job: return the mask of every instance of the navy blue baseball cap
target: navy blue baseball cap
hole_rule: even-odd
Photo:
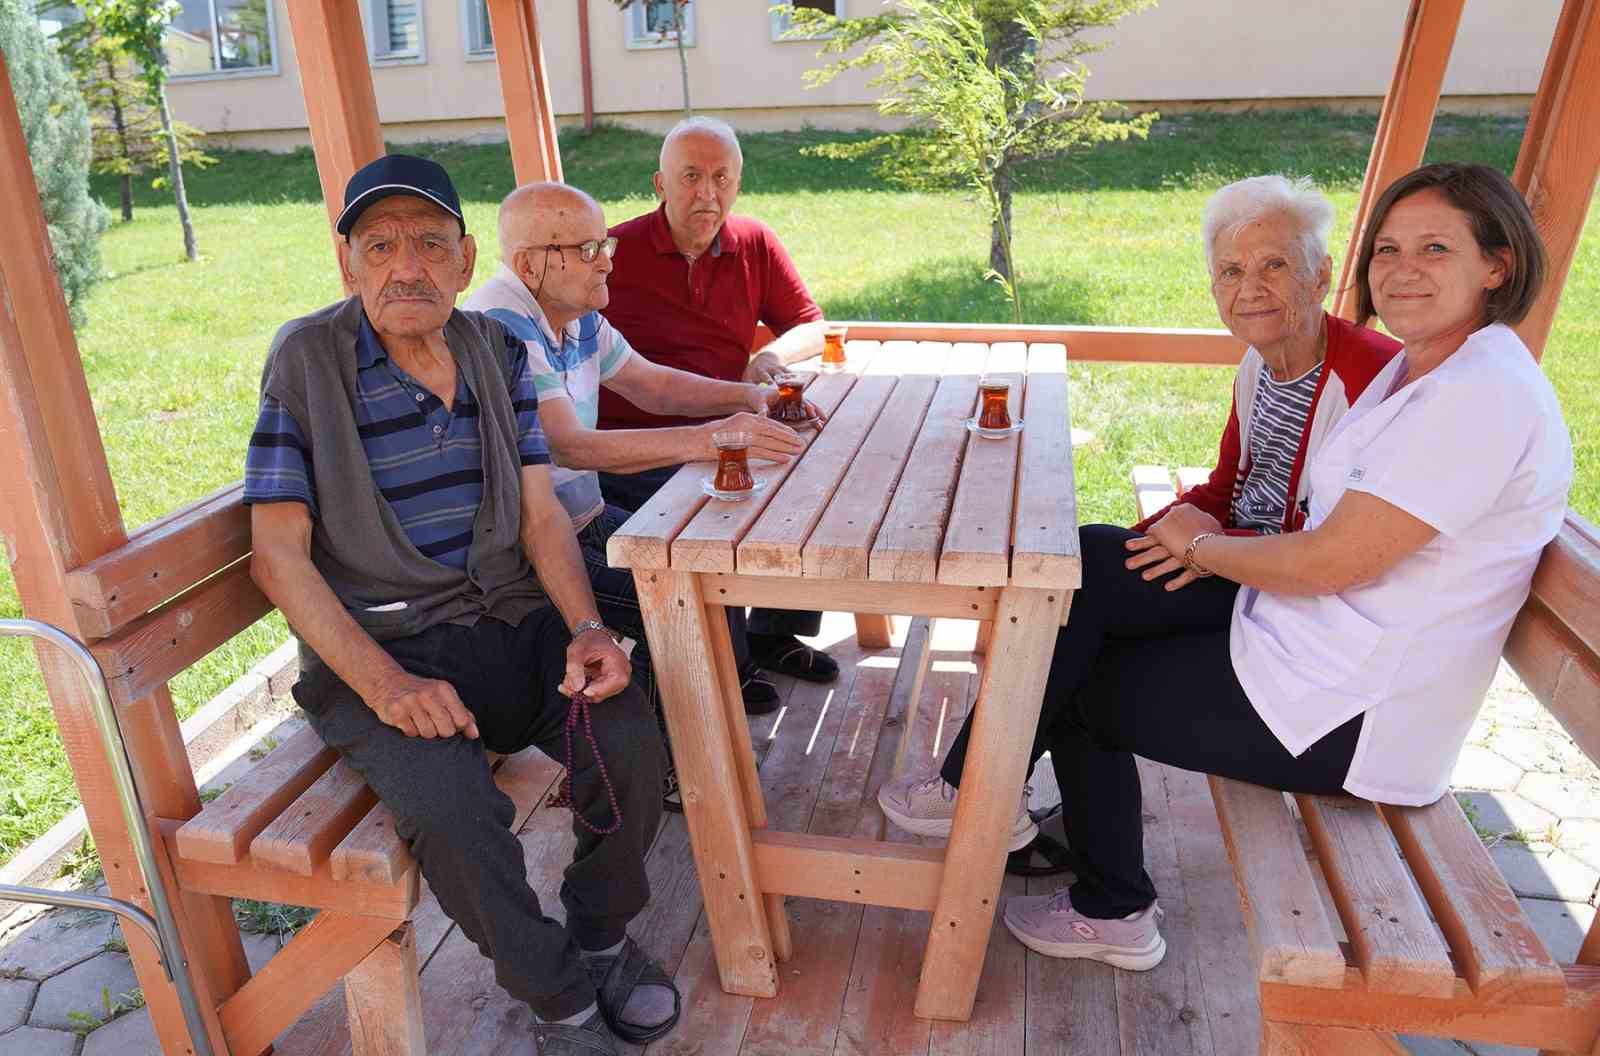
[[[445,169],[435,162],[421,157],[399,154],[392,154],[381,157],[358,170],[349,180],[345,189],[344,206],[337,220],[336,229],[340,235],[348,237],[359,217],[366,209],[384,198],[395,195],[408,195],[429,201],[456,217],[465,235],[465,223],[458,196]]]

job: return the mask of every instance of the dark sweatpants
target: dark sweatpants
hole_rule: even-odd
[[[446,624],[382,645],[406,671],[450,682],[477,721],[482,740],[412,738],[385,724],[326,665],[313,665],[294,688],[294,696],[323,740],[342,754],[396,815],[396,830],[409,843],[441,908],[494,963],[497,982],[544,1019],[566,1018],[595,1001],[595,990],[578,959],[578,949],[603,949],[623,939],[626,925],[650,899],[644,860],[660,818],[660,739],[642,694],[634,687],[592,708],[592,729],[624,819],[618,832],[598,836],[572,821],[578,845],[560,888],[566,925],[547,917],[527,880],[522,845],[511,831],[515,805],[493,782],[485,750],[509,754],[531,746],[565,762],[564,729],[570,702],[558,692],[570,636],[556,607],[548,606],[528,615],[517,628],[487,617],[471,627]],[[599,829],[612,824],[612,809],[587,739],[573,737],[573,799],[585,819]]]
[[[1237,584],[1219,577],[1199,580],[1177,591],[1164,590],[1165,578],[1149,582],[1125,567],[1125,542],[1137,533],[1113,525],[1089,525],[1080,530],[1083,584],[1074,597],[1068,623],[1057,635],[1032,760],[1049,751],[1062,795],[1063,827],[1082,867],[1071,895],[1073,906],[1087,916],[1109,919],[1147,907],[1157,894],[1143,866],[1141,795],[1135,755],[1182,768],[1289,791],[1327,794],[1340,792],[1363,724],[1359,715],[1330,733],[1297,758],[1290,754],[1262,721],[1239,684],[1231,663],[1229,631]],[[943,763],[944,780],[958,786],[972,720],[970,715]]]
[[[629,513],[636,511],[677,472],[680,466],[668,466],[633,474],[621,475],[601,472],[599,476],[602,493],[606,502]],[[750,610],[746,633],[763,635],[790,635],[806,637],[818,634],[821,628],[821,612],[756,608]],[[739,628],[734,626],[734,651],[741,670],[745,668],[748,655],[748,647]]]

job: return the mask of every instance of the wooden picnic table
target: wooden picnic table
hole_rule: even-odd
[[[667,718],[692,846],[723,988],[732,994],[776,996],[776,964],[793,950],[783,900],[793,895],[933,912],[915,1008],[920,1017],[960,1020],[970,1017],[1001,888],[1007,843],[1021,793],[1054,643],[1080,576],[1064,345],[1056,344],[850,341],[845,372],[815,375],[806,393],[829,417],[800,457],[786,464],[754,463],[767,488],[741,503],[709,499],[701,487],[713,464],[688,464],[610,539],[610,564],[633,569]],[[951,837],[946,848],[770,831],[723,607],[731,605],[993,620],[971,742]],[[979,376],[988,373],[1011,378],[1011,413],[1025,428],[1003,440],[978,438],[964,424],[975,411]]]

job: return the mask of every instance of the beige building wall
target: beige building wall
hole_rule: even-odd
[[[1403,29],[1406,0],[1233,0],[1166,0],[1157,7],[1131,16],[1107,36],[1108,50],[1090,58],[1089,96],[1141,105],[1239,104],[1290,101],[1375,105],[1387,87]],[[853,73],[819,89],[804,88],[803,72],[818,65],[815,42],[774,41],[767,0],[698,0],[693,45],[688,50],[691,93],[696,110],[721,114],[743,128],[860,127],[880,124],[867,74]],[[424,59],[374,65],[373,78],[386,135],[392,139],[503,139],[498,78],[492,58],[467,55],[465,0],[422,0]],[[1468,3],[1444,86],[1449,106],[1522,105],[1536,88],[1559,8],[1559,0],[1480,0]],[[273,0],[275,68],[267,72],[173,79],[169,94],[177,117],[240,146],[292,147],[307,142],[305,109],[283,0]],[[676,119],[681,99],[677,52],[672,46],[646,51],[628,47],[624,16],[607,0],[588,0],[596,117],[656,129]],[[541,0],[539,13],[554,107],[563,121],[577,120],[582,108],[576,0]]]

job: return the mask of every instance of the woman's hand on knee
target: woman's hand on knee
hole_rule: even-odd
[[[1198,578],[1169,547],[1157,538],[1158,531],[1170,543],[1177,537],[1190,538],[1209,531],[1221,531],[1221,525],[1213,516],[1189,504],[1182,503],[1173,507],[1151,527],[1149,534],[1128,539],[1125,546],[1133,554],[1125,562],[1125,567],[1132,571],[1140,571],[1144,581],[1153,581],[1163,576],[1173,576],[1164,586],[1167,591],[1175,591],[1193,582]]]

